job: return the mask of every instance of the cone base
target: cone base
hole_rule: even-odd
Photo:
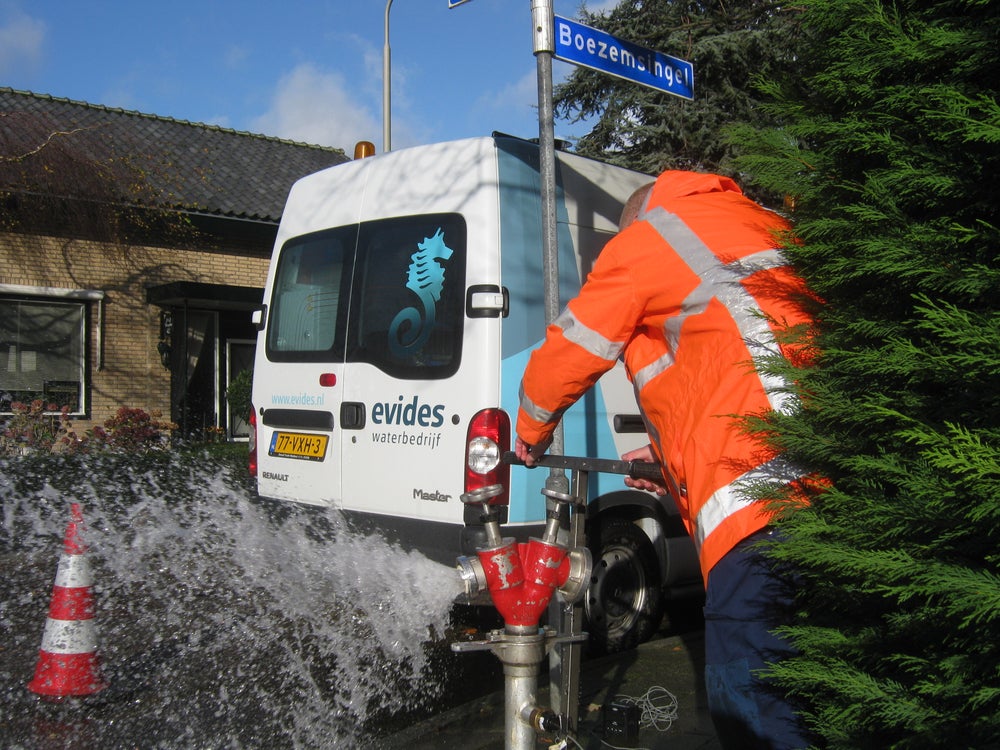
[[[78,697],[92,695],[108,687],[110,683],[104,679],[100,672],[97,655],[93,653],[69,654],[52,654],[42,651],[40,654],[34,677],[27,687],[32,692],[49,698]]]

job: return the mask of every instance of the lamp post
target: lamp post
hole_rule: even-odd
[[[388,153],[391,149],[391,83],[390,79],[391,63],[391,56],[389,36],[389,22],[390,10],[393,0],[387,0],[385,8],[384,25],[383,70],[383,152]]]

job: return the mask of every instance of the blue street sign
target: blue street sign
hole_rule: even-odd
[[[555,15],[555,45],[554,56],[561,60],[607,73],[690,100],[694,98],[694,76],[693,65],[689,62],[663,54],[617,38],[602,31]]]

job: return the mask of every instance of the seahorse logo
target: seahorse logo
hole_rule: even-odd
[[[434,236],[417,244],[419,251],[411,256],[406,287],[417,295],[422,305],[423,311],[411,306],[400,311],[391,322],[389,333],[389,347],[393,355],[400,358],[407,357],[420,350],[426,343],[434,326],[436,317],[436,303],[440,298],[444,281],[444,268],[436,261],[449,259],[454,251],[445,245],[442,228],[438,228]]]

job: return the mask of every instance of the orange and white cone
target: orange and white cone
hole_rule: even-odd
[[[43,634],[38,663],[33,680],[26,687],[39,695],[56,698],[92,695],[110,684],[101,675],[97,650],[91,573],[85,553],[87,549],[80,537],[83,521],[80,505],[75,503],[71,505],[72,519],[67,527],[63,553],[59,560],[48,617]]]

